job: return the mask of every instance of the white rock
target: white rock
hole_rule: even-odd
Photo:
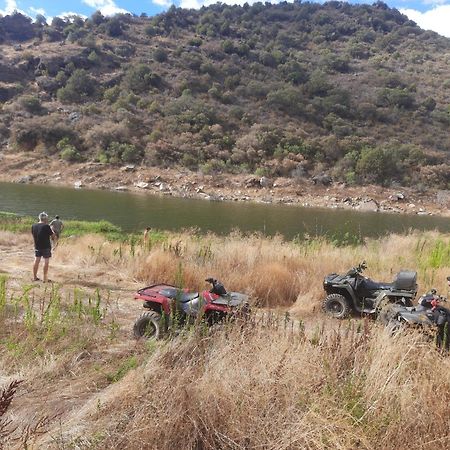
[[[359,204],[357,208],[358,209],[362,211],[378,211],[379,209],[377,203],[373,200],[367,200],[369,201],[365,201]]]
[[[147,189],[149,185],[149,183],[145,182],[138,182],[134,184],[134,186],[139,188],[142,189]]]
[[[126,172],[131,172],[135,170],[135,165],[128,165],[121,167],[121,169],[119,170]]]

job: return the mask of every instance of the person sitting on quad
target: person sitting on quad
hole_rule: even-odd
[[[224,286],[220,281],[213,278],[208,278],[204,281],[211,283],[212,287],[209,292],[220,296],[228,294]]]

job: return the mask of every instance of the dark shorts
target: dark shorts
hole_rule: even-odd
[[[47,249],[35,249],[35,256],[38,257],[50,258],[52,256],[51,253],[51,249],[49,248],[45,248]]]

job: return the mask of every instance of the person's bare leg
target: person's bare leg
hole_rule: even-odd
[[[49,258],[44,258],[44,266],[43,270],[44,278],[43,277],[45,283],[46,282],[48,281],[48,274],[49,262]]]
[[[42,257],[35,257],[35,259],[33,267],[33,280],[37,280],[37,274],[41,258]]]

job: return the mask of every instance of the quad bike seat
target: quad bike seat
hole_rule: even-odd
[[[361,287],[369,291],[382,290],[389,290],[393,288],[395,283],[377,282],[374,281],[368,278],[366,278],[362,280],[361,279],[360,286]]]
[[[178,298],[177,296],[178,301],[182,303],[186,303],[195,299],[199,297],[198,291],[193,293],[182,293],[180,297]]]
[[[198,297],[199,296],[198,292],[188,293],[186,293],[179,290],[181,289],[175,288],[168,288],[160,291],[160,294],[164,295],[165,297],[173,299],[177,299],[179,302],[184,303],[188,302]]]

